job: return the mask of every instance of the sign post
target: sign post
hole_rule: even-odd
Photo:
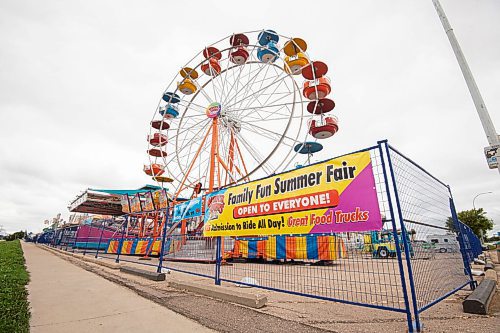
[[[490,169],[493,169],[498,168],[498,159],[500,155],[500,144],[496,144],[484,148],[484,150],[487,162]]]

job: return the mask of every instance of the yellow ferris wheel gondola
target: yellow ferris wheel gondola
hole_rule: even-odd
[[[173,182],[173,179],[169,177],[165,176],[154,176],[153,179],[154,180],[161,183],[169,183]]]
[[[286,65],[284,67],[285,71],[290,74],[294,75],[298,75],[302,73],[302,69],[309,64],[309,60],[308,59],[304,53],[298,53],[295,55],[291,56],[287,56],[284,61],[285,61]]]
[[[197,71],[193,69],[188,67],[184,67],[179,72],[183,79],[182,81],[178,83],[178,87],[181,92],[186,95],[190,95],[196,92],[197,91],[197,87],[194,81],[195,80],[199,77],[198,73]]]
[[[286,55],[289,56],[294,56],[298,54],[299,53],[304,53],[307,49],[307,44],[303,39],[299,38],[293,38],[285,43],[283,50]]]

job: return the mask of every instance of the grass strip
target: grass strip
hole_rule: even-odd
[[[0,242],[0,332],[29,332],[29,320],[30,316],[26,285],[29,281],[29,276],[25,266],[25,261],[19,239],[12,241],[4,241]]]

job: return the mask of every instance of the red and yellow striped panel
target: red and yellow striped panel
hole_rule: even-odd
[[[340,248],[338,254],[339,252],[340,258],[347,258],[347,252],[344,241],[338,237],[337,242],[338,243]]]
[[[158,255],[160,253],[161,249],[161,241],[159,240],[154,240],[153,243],[151,253],[153,255]]]
[[[265,257],[269,259],[276,259],[276,237],[268,237],[268,238],[265,242]]]
[[[286,250],[286,259],[301,259],[305,260],[309,259],[324,260],[334,260],[347,257],[345,244],[341,238],[331,235],[327,236],[316,236],[317,254],[308,256],[308,240],[311,236],[301,236],[295,237],[287,236],[285,239]],[[277,258],[277,237],[270,236],[267,240],[261,240],[257,241],[257,249],[256,257],[260,257],[272,260]],[[242,257],[243,258],[248,258],[248,247],[249,241],[243,240],[235,240],[231,255],[234,258]]]
[[[296,237],[286,237],[286,258],[289,259],[295,259],[296,249]]]
[[[334,236],[328,236],[329,238],[329,248],[330,256],[331,260],[335,260],[338,259],[338,253],[337,238]]]
[[[147,248],[149,241],[147,240],[138,240],[134,253],[135,254],[139,254],[144,255],[146,254]]]
[[[121,254],[131,254],[132,244],[133,246],[134,240],[124,240],[122,244]]]
[[[248,258],[248,241],[239,241],[240,243],[240,252],[242,257],[244,258]]]
[[[305,236],[301,237],[295,237],[295,259],[307,259],[307,241]]]
[[[329,248],[329,236],[319,236],[317,237],[318,255],[318,259],[321,260],[331,260]]]
[[[233,254],[232,256],[237,258],[241,257],[240,245],[240,241],[239,240],[235,240],[233,250]]]
[[[106,253],[111,254],[116,254],[117,252],[119,241],[117,240],[110,240]]]
[[[257,242],[257,257],[262,258],[266,258],[266,240],[261,240]]]

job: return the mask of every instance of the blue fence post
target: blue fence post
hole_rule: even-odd
[[[54,242],[54,246],[56,249],[59,244],[60,240],[59,238],[61,233],[61,232],[60,228],[56,234],[55,240]]]
[[[106,221],[105,219],[102,223],[100,236],[99,239],[97,250],[95,256],[95,257],[97,260],[99,252],[102,239],[102,237]]]
[[[80,226],[79,224],[75,233],[74,238],[72,249],[73,254],[75,251],[77,240],[78,233],[80,228]]]
[[[418,333],[421,331],[420,321],[418,307],[416,296],[415,286],[413,272],[411,262],[409,246],[408,242],[409,238],[407,235],[406,229],[404,224],[404,220],[399,199],[396,181],[388,144],[386,140],[385,146],[392,183],[395,197],[396,205],[398,213],[398,217],[401,225],[401,233],[403,240],[404,249],[406,260],[408,272],[410,288],[412,298],[413,310],[415,318],[415,327]]]
[[[66,245],[65,243],[66,247],[65,245],[65,251],[69,250],[68,249],[69,239],[68,241],[68,236],[66,236]]]
[[[122,227],[122,233],[121,237],[117,250],[117,256],[115,260],[116,263],[119,263],[119,258],[121,253],[123,242],[124,237],[126,228],[128,223],[128,216],[125,216],[125,220]]]
[[[404,249],[406,260],[408,272],[410,288],[412,299],[413,309],[415,320],[415,327],[418,333],[421,331],[420,321],[416,296],[415,286],[413,272],[411,262],[409,246],[408,242],[409,238],[407,234],[402,213],[401,206],[399,199],[396,181],[388,144],[386,140],[385,144],[385,148],[387,156],[389,168],[391,176],[398,215],[399,220],[401,225],[401,233],[403,240]]]
[[[447,188],[450,192],[450,208],[454,225],[458,234],[458,238],[460,247],[460,251],[462,256],[464,266],[464,270],[465,274],[469,276],[470,283],[469,284],[471,289],[473,290],[475,289],[475,285],[474,281],[470,267],[470,263],[467,256],[464,239],[463,238],[463,228],[461,227],[461,223],[458,218],[454,204],[453,198],[451,196],[451,191],[449,187]]]
[[[217,285],[221,285],[220,273],[221,261],[221,249],[221,236],[218,236],[216,239],[216,259],[215,274],[214,278],[216,286]]]
[[[51,244],[52,242],[52,247],[56,248],[57,244],[57,230],[58,229],[54,230],[54,234]]]
[[[65,243],[66,242],[64,249],[64,251],[68,251],[68,233],[66,232],[63,235]]]
[[[62,244],[62,240],[64,229],[63,229],[60,234],[60,237],[57,245],[59,246],[56,248],[62,249],[61,242]]]
[[[159,258],[159,262],[157,270],[158,273],[161,273],[163,260],[165,246],[166,234],[167,229],[167,225],[169,221],[169,208],[168,205],[165,211],[165,220],[162,232],[162,238],[160,254]],[[153,245],[154,243],[154,238],[153,240]]]
[[[85,247],[83,253],[84,257],[86,254],[86,253],[88,245],[88,241],[91,229],[90,231],[90,228],[87,234],[85,245]],[[88,227],[91,228],[91,225]]]
[[[387,140],[383,140],[378,142],[378,146],[381,162],[388,201],[391,216],[391,220],[393,232],[393,237],[394,237],[399,269],[401,280],[405,305],[407,320],[408,328],[408,332],[414,332],[413,328],[412,319],[412,315],[410,307],[408,294],[405,275],[404,271],[402,254],[401,249],[399,242],[399,238],[397,234],[397,228],[395,220],[395,216],[392,202],[391,195],[387,173],[382,146],[383,143],[387,145]],[[387,157],[389,161],[389,156],[387,156]]]

